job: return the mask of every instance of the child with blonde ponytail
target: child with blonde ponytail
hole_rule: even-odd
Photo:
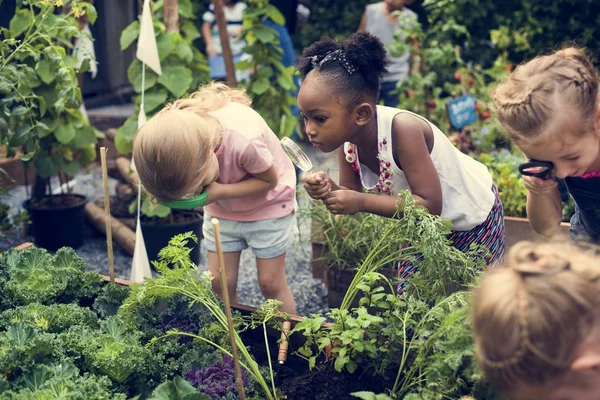
[[[511,138],[529,159],[553,163],[552,176],[557,179],[541,179],[536,177],[524,176],[523,180],[528,191],[527,214],[533,229],[545,236],[551,236],[558,231],[562,217],[562,199],[566,198],[566,188],[575,201],[576,209],[571,221],[571,236],[576,239],[600,243],[600,123],[599,78],[596,69],[582,50],[572,47],[561,50],[549,55],[538,57],[518,67],[506,81],[497,87],[495,94],[495,105],[499,119]]]
[[[497,269],[484,278],[481,287],[477,290],[473,314],[477,358],[489,382],[508,399],[581,400],[600,398],[600,260],[598,248],[567,243],[552,243],[538,244],[523,242],[513,247],[508,255],[505,268]]]
[[[167,106],[147,122],[136,134],[133,147],[134,161],[143,187],[160,202],[195,198],[204,191],[208,195],[204,212],[203,238],[208,252],[209,271],[218,276],[216,249],[211,223],[213,217],[220,219],[220,230],[228,281],[228,290],[233,302],[240,302],[236,292],[240,254],[243,249],[250,247],[257,260],[259,284],[264,297],[282,300],[284,312],[296,313],[296,306],[285,276],[285,261],[288,244],[294,233],[296,203],[295,199],[296,179],[294,167],[282,148],[277,137],[258,113],[250,107],[251,101],[244,91],[230,88],[223,84],[214,83],[201,88],[189,98],[181,99]],[[218,294],[221,290],[219,279],[213,279],[213,287]]]

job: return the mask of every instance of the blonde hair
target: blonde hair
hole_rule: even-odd
[[[134,139],[133,148],[134,161],[141,183],[145,190],[160,201],[182,199],[196,195],[203,189],[202,184],[214,153],[220,142],[223,132],[222,124],[208,113],[217,110],[232,102],[250,106],[252,101],[243,90],[230,88],[221,83],[213,83],[202,87],[188,98],[178,100],[166,106],[139,129]]]
[[[473,323],[477,357],[484,372],[492,385],[506,394],[513,392],[522,384],[539,387],[560,377],[568,371],[577,354],[578,348],[590,334],[593,328],[599,324],[600,308],[600,261],[598,248],[588,245],[576,245],[568,243],[550,243],[538,244],[522,241],[511,249],[505,268],[498,269],[486,276],[476,294],[473,312]]]
[[[499,121],[506,128],[511,139],[517,142],[529,141],[536,138],[552,120],[552,117],[569,106],[578,111],[582,119],[582,133],[588,132],[592,125],[598,101],[598,74],[590,60],[582,50],[573,47],[569,47],[549,55],[539,56],[528,62],[519,66],[507,79],[496,88],[494,95],[494,102]]]

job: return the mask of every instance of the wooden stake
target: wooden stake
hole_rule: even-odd
[[[291,327],[291,321],[284,321],[282,325],[281,343],[280,343],[278,355],[278,360],[279,364],[284,364],[287,359],[289,340],[288,342],[288,334]]]
[[[227,29],[227,21],[226,21],[223,9],[223,0],[213,0],[213,4],[215,13],[215,18],[217,23],[222,49],[222,54],[226,70],[227,80],[227,84],[231,87],[235,87],[237,84],[235,74],[235,70],[229,39],[229,35]]]
[[[111,217],[110,208],[110,198],[108,182],[108,175],[106,157],[107,151],[106,147],[101,147],[100,152],[101,158],[102,170],[104,189],[104,209],[106,217],[105,222],[106,229],[107,247],[108,254],[109,274],[112,283],[114,283],[115,276],[114,265],[112,239]]]
[[[219,228],[219,223],[218,219],[214,218],[211,220],[213,227],[219,268],[221,287],[222,297],[224,301],[227,320],[229,331],[229,335],[231,344],[235,370],[236,384],[240,400],[246,400],[242,377],[241,374],[241,370],[234,333],[235,333],[234,329],[227,284],[226,272],[225,268]]]

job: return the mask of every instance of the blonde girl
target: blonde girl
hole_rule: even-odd
[[[166,107],[152,118],[137,132],[133,148],[134,160],[142,186],[160,202],[194,198],[205,189],[208,196],[204,212],[203,237],[208,253],[209,270],[217,277],[218,271],[215,242],[211,224],[212,217],[220,219],[220,231],[228,277],[228,290],[234,302],[239,302],[237,291],[238,270],[241,250],[250,247],[256,257],[260,289],[265,297],[277,299],[284,303],[283,310],[290,313],[296,313],[296,306],[285,276],[285,261],[288,244],[294,235],[296,170],[282,149],[278,139],[259,114],[250,107],[251,101],[242,90],[229,88],[223,84],[215,83],[204,87],[187,99],[181,99]],[[213,288],[218,294],[221,290],[219,279],[213,279]]]
[[[506,267],[497,269],[484,278],[482,285],[477,291],[474,308],[474,331],[477,357],[487,378],[494,387],[509,399],[580,400],[600,398],[600,261],[597,248],[584,247],[569,243],[552,243],[538,244],[523,242],[512,248],[507,258]]]
[[[533,228],[542,235],[551,236],[558,230],[562,218],[561,195],[566,195],[566,188],[576,202],[576,209],[571,221],[571,237],[599,243],[600,239],[600,108],[598,96],[598,74],[590,61],[580,49],[570,47],[548,55],[538,57],[518,67],[508,79],[496,89],[494,100],[499,120],[509,133],[510,137],[530,159],[553,162],[553,179],[546,180],[524,176],[524,183],[528,190],[527,209],[528,218]]]

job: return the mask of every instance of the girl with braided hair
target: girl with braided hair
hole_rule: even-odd
[[[522,242],[511,248],[504,268],[499,268],[487,275],[476,293],[473,311],[473,325],[477,358],[488,380],[494,388],[511,400],[585,400],[600,399],[600,264],[599,249],[590,244],[554,243],[541,243]]]
[[[512,139],[527,157],[536,160],[553,162],[553,179],[545,180],[524,175],[523,180],[528,191],[527,212],[529,220],[535,231],[548,237],[557,232],[562,218],[561,198],[565,197],[565,187],[572,196],[576,204],[575,213],[571,220],[570,237],[600,243],[600,106],[598,88],[598,73],[582,50],[570,47],[545,56],[540,56],[518,67],[506,81],[497,87],[494,98],[498,118]]]
[[[312,198],[321,199],[333,214],[349,214],[366,212],[392,218],[397,210],[397,195],[400,190],[409,189],[417,201],[432,213],[451,220],[453,233],[448,237],[454,246],[466,253],[474,245],[488,249],[488,266],[501,262],[504,251],[504,226],[501,202],[486,167],[456,149],[440,129],[424,118],[405,110],[377,105],[382,74],[386,71],[386,53],[381,41],[371,34],[361,31],[340,42],[324,39],[305,49],[298,67],[304,78],[298,96],[298,103],[305,125],[306,134],[313,145],[326,153],[336,150],[339,162],[339,184],[335,182],[322,171],[304,176],[304,186]],[[407,278],[417,270],[414,264],[404,262],[399,266],[400,292]]]
[[[212,217],[218,217],[229,291],[233,302],[239,302],[237,291],[238,271],[241,251],[249,246],[256,257],[259,286],[265,298],[283,301],[283,311],[296,314],[296,306],[286,278],[285,267],[287,247],[294,236],[296,201],[296,175],[293,165],[283,150],[277,137],[260,115],[250,107],[251,101],[243,90],[230,88],[221,83],[214,83],[203,87],[188,98],[177,100],[160,111],[141,127],[134,138],[133,151],[135,164],[142,186],[160,202],[174,202],[188,204],[207,195],[204,210],[203,241],[208,251],[208,267],[213,276],[219,276],[215,239],[211,224]],[[220,279],[212,279],[212,285],[216,293],[221,294]]]

